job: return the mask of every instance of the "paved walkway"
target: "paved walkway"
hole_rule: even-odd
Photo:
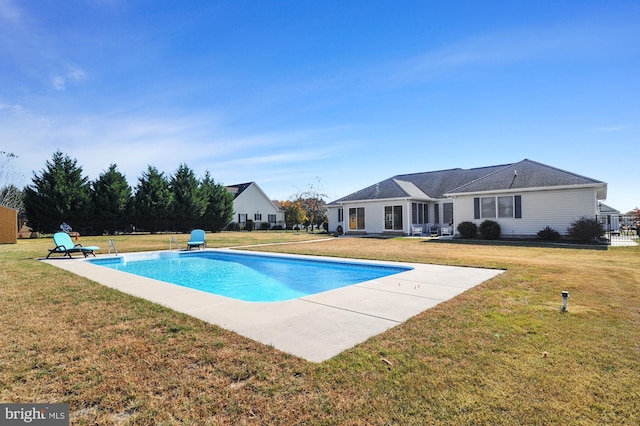
[[[619,238],[621,237],[615,237],[615,236],[611,238],[611,246],[618,246],[616,247],[625,246],[637,246],[639,241],[638,238],[632,239],[634,238],[625,237]]]
[[[469,289],[504,272],[499,270],[406,263],[399,263],[415,268],[406,272],[293,300],[281,302],[247,302],[203,292],[94,265],[81,259],[56,258],[43,261],[122,292],[143,298],[235,332],[249,338],[313,362],[321,362],[399,324],[416,315]],[[261,252],[260,255],[282,256]],[[372,262],[386,265],[392,262]],[[306,256],[285,255],[302,258]]]

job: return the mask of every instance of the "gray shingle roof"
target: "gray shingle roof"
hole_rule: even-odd
[[[246,182],[248,183],[244,183],[233,185],[228,185],[226,186],[228,190],[234,194],[234,199],[238,197],[245,190],[255,182]]]
[[[451,189],[447,193],[451,194],[503,190],[537,188],[547,187],[602,184],[603,182],[549,166],[530,160],[526,159],[517,163],[510,164],[495,172],[463,185]]]
[[[456,194],[472,192],[497,191],[502,190],[574,185],[595,185],[604,184],[603,182],[565,171],[530,160],[526,159],[516,163],[468,169],[459,168],[446,170],[400,175],[382,181],[339,199],[329,204],[353,201],[400,198],[428,198],[435,199],[446,198],[446,194]]]

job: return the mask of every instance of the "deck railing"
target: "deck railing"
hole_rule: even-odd
[[[600,215],[596,216],[598,221],[601,225],[604,232],[604,236],[609,245],[623,245],[640,244],[640,240],[639,236],[640,230],[640,221],[632,215],[614,214],[607,215]]]

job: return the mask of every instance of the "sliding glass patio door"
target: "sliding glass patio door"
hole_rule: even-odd
[[[356,231],[365,231],[365,210],[363,206],[358,208],[349,208],[349,230]]]

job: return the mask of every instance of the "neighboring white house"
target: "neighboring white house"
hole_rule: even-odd
[[[599,208],[600,222],[602,225],[604,230],[613,234],[619,234],[621,226],[620,220],[621,212],[618,210],[603,203],[599,203]]]
[[[245,228],[248,220],[253,221],[254,225],[254,229],[264,229],[262,224],[267,223],[272,227],[278,225],[285,227],[285,214],[278,203],[271,201],[269,198],[255,182],[249,182],[236,185],[227,186],[227,190],[234,195],[233,206],[234,210],[233,217],[233,221],[239,224],[241,228]]]
[[[457,225],[462,222],[469,221],[478,224],[488,219],[499,222],[503,237],[531,237],[547,226],[564,235],[574,220],[584,216],[593,217],[600,213],[598,200],[606,200],[607,184],[600,181],[526,159],[517,163],[469,169],[454,169],[394,176],[328,204],[329,231],[348,234],[369,233],[379,234],[386,233],[409,234],[420,232],[424,233],[455,234]]]

